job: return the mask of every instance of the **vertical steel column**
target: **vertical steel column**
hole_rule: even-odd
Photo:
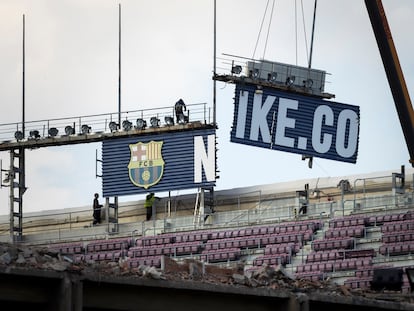
[[[10,150],[10,171],[9,175],[10,181],[9,187],[10,187],[9,195],[10,213],[10,234],[11,242],[21,241],[23,232],[23,196],[26,190],[25,183],[25,148],[18,148],[20,149]],[[18,189],[18,197],[15,196],[15,190],[16,186]],[[17,157],[18,159],[18,165],[16,168],[15,163]],[[16,176],[16,172],[18,175],[18,182],[15,182]],[[16,212],[15,203],[19,204]],[[15,218],[17,218],[17,222],[16,224]]]
[[[10,149],[10,158],[9,179],[9,204],[10,210],[9,214],[10,228],[10,242],[13,243],[14,239],[14,151]]]
[[[18,224],[19,222],[17,233],[18,231],[18,237],[19,241],[21,240],[23,231],[23,194],[24,194],[26,190],[25,181],[25,149],[20,147],[19,152],[19,178],[18,191],[19,195],[18,202]]]

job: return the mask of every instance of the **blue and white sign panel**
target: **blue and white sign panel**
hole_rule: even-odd
[[[215,185],[216,171],[215,147],[216,143],[215,129],[187,130],[176,132],[160,133],[149,135],[107,140],[103,141],[102,150],[103,196],[107,197],[127,195],[161,191],[188,189]]]
[[[289,152],[351,163],[356,163],[359,138],[359,107],[351,105],[280,91],[264,87],[258,92],[256,86],[236,84],[234,120],[231,135],[231,142],[239,143],[269,149]]]

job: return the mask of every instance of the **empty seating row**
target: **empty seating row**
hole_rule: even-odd
[[[106,252],[90,253],[82,255],[81,255],[83,260],[88,261],[92,260],[95,261],[117,261],[121,258],[123,258],[125,254],[124,251],[116,251],[112,252]]]
[[[355,271],[355,277],[360,278],[368,277],[372,277],[374,273],[374,270],[377,269],[391,268],[393,266],[391,265],[377,265],[374,267],[362,267]]]
[[[135,244],[137,246],[147,246],[189,242],[200,241],[206,242],[206,241],[211,240],[233,238],[265,235],[289,233],[307,232],[312,231],[312,233],[321,227],[321,223],[318,221],[305,221],[303,222],[295,222],[278,225],[245,228],[229,230],[193,231],[181,233],[172,233],[155,236],[147,236],[136,239]]]
[[[127,253],[129,257],[144,257],[162,255],[170,256],[172,255],[176,256],[193,254],[200,253],[202,249],[202,246],[200,242],[188,242],[190,243],[169,244],[160,246],[154,245],[156,246],[146,247],[138,246],[129,248],[128,253]]]
[[[349,288],[352,289],[365,289],[370,288],[372,279],[372,277],[353,277],[355,278],[350,278],[344,281],[344,285]]]
[[[153,246],[158,245],[169,244],[173,242],[173,236],[169,234],[163,234],[165,235],[153,236],[149,236],[143,237],[136,239],[134,245],[137,246]]]
[[[409,213],[402,213],[392,214],[380,215],[370,216],[366,218],[365,224],[368,226],[373,226],[382,225],[386,223],[400,221],[411,219],[411,213],[407,212]]]
[[[337,227],[328,229],[325,233],[325,238],[329,238],[350,237],[363,237],[365,234],[365,226],[361,225],[360,226],[344,227]]]
[[[312,281],[318,281],[323,280],[324,276],[324,275],[322,272],[318,271],[309,271],[311,272],[307,272],[295,273],[295,277],[298,279],[304,279]]]
[[[82,242],[74,242],[72,243],[67,243],[55,244],[49,245],[49,248],[59,252],[62,254],[80,254],[85,252],[84,246]]]
[[[287,254],[275,254],[260,256],[256,258],[253,262],[254,267],[255,266],[261,266],[265,264],[272,266],[279,265],[284,265],[291,262],[291,257],[290,255],[286,253]]]
[[[413,241],[414,239],[414,231],[412,230],[408,231],[399,231],[392,233],[388,232],[387,234],[383,234],[382,238],[381,236],[381,241],[384,243],[394,243],[408,241]]]
[[[205,244],[205,248],[209,250],[212,249],[219,249],[235,247],[240,248],[253,248],[264,247],[270,244],[295,243],[302,245],[305,241],[311,241],[313,234],[311,230],[306,231],[308,232],[302,233],[297,233],[274,235],[269,235],[244,238],[223,239],[219,240],[210,240]]]
[[[127,250],[130,246],[130,242],[132,241],[128,238],[120,238],[120,239],[98,240],[90,242],[86,245],[86,253],[103,251],[118,250]]]
[[[379,253],[382,255],[388,255],[392,256],[403,255],[407,255],[414,252],[414,241],[408,241],[404,242],[400,242],[393,244],[385,244],[381,245],[379,249]]]
[[[372,257],[376,256],[376,252],[374,248],[365,248],[361,249],[356,249],[348,250],[344,250],[344,258],[346,259],[350,258],[367,257]]]
[[[231,261],[238,260],[241,254],[240,249],[235,248],[233,249],[229,249],[210,252],[208,251],[203,251],[201,255],[200,254],[200,259],[201,261],[210,262],[216,262]]]
[[[372,257],[363,258],[356,258],[346,259],[338,261],[330,261],[314,263],[307,263],[300,265],[296,266],[296,272],[298,273],[315,271],[326,272],[330,272],[348,270],[355,270],[361,267],[368,266],[372,265]]]
[[[303,223],[295,223],[273,226],[255,227],[238,229],[234,230],[216,231],[211,232],[211,235],[209,239],[213,240],[218,239],[233,238],[254,236],[267,235],[279,234],[288,233],[308,232],[310,229],[313,233],[318,227],[318,224],[315,222],[305,222]]]
[[[310,263],[324,261],[331,261],[363,257],[371,257],[371,258],[375,256],[375,251],[372,247],[368,249],[364,249],[344,250],[340,250],[334,249],[336,250],[321,251],[313,252],[309,253],[305,262]]]
[[[297,243],[284,243],[282,244],[272,244],[266,245],[264,252],[265,255],[277,254],[281,254],[285,253],[290,254],[296,254],[300,249],[300,245]]]
[[[329,223],[329,228],[336,228],[343,227],[358,226],[365,225],[365,218],[362,216],[357,216],[353,215],[355,216],[347,216],[330,220]]]
[[[315,251],[327,250],[336,249],[344,249],[353,248],[355,242],[353,238],[333,238],[335,239],[330,239],[314,240],[312,243],[312,249]]]
[[[399,221],[395,221],[384,224],[381,227],[381,232],[384,233],[399,231],[410,230],[414,230],[414,220],[410,220]]]
[[[160,268],[161,266],[161,257],[163,256],[152,256],[148,257],[142,257],[132,258],[128,258],[127,261],[129,268],[137,268],[141,265],[150,266],[157,268]]]

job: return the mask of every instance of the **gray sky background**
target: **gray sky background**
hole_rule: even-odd
[[[188,103],[213,102],[213,0],[156,0],[148,1],[126,0],[0,0],[0,123],[21,122],[22,14],[26,15],[26,121],[114,112],[118,110],[118,3],[122,4],[122,111],[133,110],[173,105],[181,97]],[[335,101],[361,106],[361,119],[358,164],[350,164],[314,158],[313,170],[298,155],[230,143],[230,132],[233,115],[234,84],[217,83],[218,159],[220,177],[217,181],[217,190],[287,181],[394,170],[399,171],[401,165],[411,166],[406,145],[365,6],[363,0],[319,0],[312,66],[329,72],[325,90],[336,95]],[[40,149],[26,152],[26,181],[28,189],[24,197],[24,212],[91,205],[94,192],[101,192],[101,180],[95,178],[95,149],[100,150],[101,144],[83,145]],[[267,0],[217,0],[217,67],[222,67],[223,53],[252,57]],[[300,0],[276,0],[267,48],[264,52],[265,30],[262,34],[255,57],[296,65],[295,2],[297,7],[298,25],[297,65],[307,66],[307,60]],[[384,5],[408,88],[412,94],[414,80],[413,36],[414,0],[383,0]],[[303,0],[305,26],[308,45],[310,42],[313,1]],[[9,213],[8,189],[0,189],[0,215]],[[3,151],[0,155],[4,166],[8,166],[9,154]]]

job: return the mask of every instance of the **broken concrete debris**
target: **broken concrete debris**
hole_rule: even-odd
[[[37,247],[0,243],[0,269],[7,273],[12,268],[21,269],[52,270],[58,272],[65,271],[69,273],[86,274],[98,273],[121,277],[126,276],[147,278],[160,281],[165,280],[199,282],[214,284],[224,284],[229,286],[266,287],[275,290],[281,289],[288,290],[297,295],[312,293],[319,291],[329,295],[352,296],[361,296],[378,299],[392,299],[389,293],[383,298],[375,292],[368,290],[353,290],[341,285],[334,284],[328,280],[324,281],[312,281],[304,279],[295,279],[281,265],[275,268],[265,265],[255,270],[245,270],[243,263],[232,267],[225,267],[209,264],[193,259],[185,259],[179,262],[169,257],[163,257],[163,269],[159,270],[153,267],[142,265],[136,268],[130,268],[127,258],[121,258],[118,262],[90,261],[76,263],[68,256],[46,247]],[[412,295],[406,295],[405,300],[412,301]],[[401,300],[401,295],[396,295],[399,300]]]

